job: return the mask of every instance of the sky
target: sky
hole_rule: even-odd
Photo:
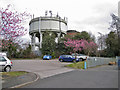
[[[118,11],[118,4],[119,0],[0,0],[0,7],[5,7],[9,4],[12,4],[16,11],[22,12],[26,11],[32,15],[34,14],[34,17],[44,16],[45,15],[45,11],[48,10],[48,11],[50,10],[54,13],[52,14],[56,14],[58,13],[61,17],[65,17],[64,16],[68,18],[68,30],[76,30],[80,32],[82,31],[86,31],[91,33],[97,37],[98,36],[99,36],[98,32],[102,33],[103,34],[107,34],[111,31],[107,29],[109,28],[109,24],[110,23],[112,18],[111,18],[110,14],[113,13],[116,15],[117,15]],[[28,29],[29,31],[29,20],[27,24],[26,22],[26,26]],[[28,35],[22,38],[28,38]]]

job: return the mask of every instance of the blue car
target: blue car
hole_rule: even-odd
[[[48,60],[52,59],[52,56],[50,55],[44,55],[43,58],[43,60]]]
[[[120,70],[120,58],[118,61],[118,70]]]
[[[59,58],[60,63],[61,62],[66,61],[76,62],[80,62],[79,61],[78,57],[76,60],[72,55],[61,55]]]

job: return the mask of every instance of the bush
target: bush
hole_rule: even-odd
[[[55,57],[55,53],[53,51],[51,55],[52,57],[53,60]]]
[[[37,57],[34,53],[30,52],[32,53],[28,53],[27,55],[23,55],[22,59],[23,58],[36,58]]]

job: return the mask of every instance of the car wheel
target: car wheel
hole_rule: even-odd
[[[11,70],[10,66],[6,66],[8,67],[5,67],[4,71],[6,72],[10,72]]]
[[[76,60],[73,60],[74,63],[76,63]]]
[[[60,58],[60,62],[63,62],[62,58],[61,60]]]

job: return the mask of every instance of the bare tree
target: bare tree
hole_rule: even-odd
[[[98,46],[100,50],[104,50],[106,47],[106,42],[105,41],[107,36],[99,32],[97,32],[101,35],[99,36],[98,37]]]
[[[113,14],[111,14],[112,20],[111,25],[110,23],[110,28],[108,29],[113,30],[117,33],[118,39],[118,45],[119,55],[120,53],[120,18],[117,16]]]

